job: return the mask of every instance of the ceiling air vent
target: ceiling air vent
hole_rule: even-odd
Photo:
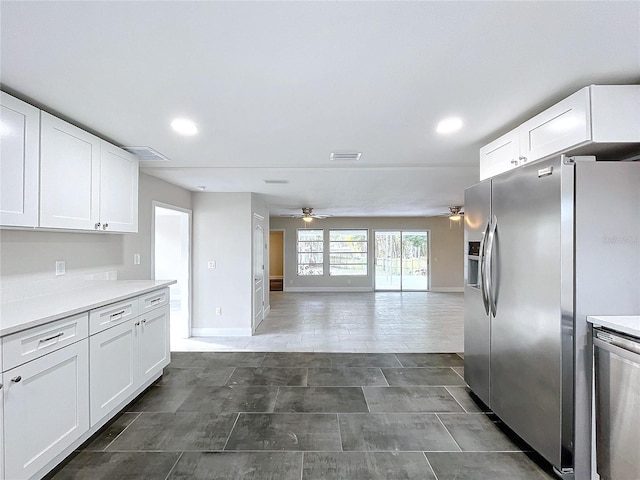
[[[333,161],[350,161],[359,160],[361,156],[361,152],[345,152],[341,153],[331,153],[330,158]]]
[[[170,161],[170,159],[158,152],[152,148],[147,146],[140,147],[121,147],[126,151],[136,156],[140,161],[149,162],[163,162]]]
[[[288,180],[284,179],[268,179],[264,180],[264,183],[269,184],[288,184],[289,182]]]

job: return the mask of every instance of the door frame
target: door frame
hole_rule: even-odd
[[[265,281],[267,269],[265,267],[265,258],[268,258],[268,250],[266,247],[268,241],[265,235],[265,227],[264,223],[265,217],[255,212],[253,214],[251,237],[252,249],[252,297],[251,320],[251,330],[252,336],[265,317],[266,297],[266,283]],[[259,321],[256,321],[256,290],[255,286],[256,272],[256,259],[254,256],[258,247],[262,253],[262,306]],[[262,241],[259,247],[255,244],[255,232],[258,227],[262,232]]]
[[[431,229],[412,229],[390,228],[388,229],[373,229],[373,242],[374,250],[372,258],[373,260],[373,287],[374,291],[405,292],[418,292],[431,291],[432,264],[431,253]],[[427,257],[428,259],[427,286],[426,290],[404,289],[402,283],[402,264],[403,246],[402,237],[403,233],[423,233],[424,231],[427,235]],[[384,233],[400,233],[400,245],[401,249],[400,254],[400,289],[396,290],[388,289],[376,289],[376,254],[377,256],[375,236],[377,232]]]
[[[155,220],[156,214],[156,207],[172,210],[188,214],[188,233],[189,237],[187,246],[188,248],[188,277],[187,286],[188,290],[187,309],[187,338],[192,337],[192,316],[193,290],[192,286],[193,280],[192,268],[193,258],[192,256],[193,252],[193,210],[158,201],[152,199],[151,224],[151,246],[150,250],[151,254],[150,263],[150,278],[155,279],[155,232],[156,224]]]

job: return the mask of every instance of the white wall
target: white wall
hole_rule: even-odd
[[[251,331],[252,267],[251,243],[252,233],[252,193],[194,193],[192,197],[193,201],[193,319],[192,326],[194,336],[225,335],[249,335]],[[216,268],[210,270],[207,266],[207,261],[216,261]],[[216,315],[216,308],[222,308],[222,315]]]
[[[307,226],[299,219],[272,217],[269,224],[272,229],[285,230],[285,291],[319,290],[370,291],[374,288],[373,265],[373,231],[378,230],[426,230],[430,232],[431,255],[431,291],[463,291],[464,280],[463,275],[463,225],[453,224],[452,228],[447,217],[387,217],[365,218],[329,218],[321,220],[314,220],[307,228],[321,228],[327,230],[331,228],[369,228],[369,267],[367,276],[298,276],[296,272],[297,268],[296,255],[296,230]]]
[[[150,279],[152,274],[151,269],[151,229],[152,201],[154,200],[191,209],[191,192],[145,174],[140,174],[139,195],[139,233],[121,234],[63,232],[24,230],[0,230],[0,278],[3,288],[9,284],[39,280],[54,280],[60,283],[68,282],[75,277],[112,271],[116,272],[118,279]],[[55,278],[55,260],[66,260],[66,275]],[[141,265],[133,265],[133,253],[141,253]]]

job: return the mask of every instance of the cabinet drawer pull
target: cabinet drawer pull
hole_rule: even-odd
[[[61,332],[53,336],[49,337],[45,339],[40,339],[39,342],[42,343],[58,338],[63,336],[65,332]]]
[[[140,322],[139,321],[135,323],[135,326],[139,326],[140,324]]]
[[[162,298],[160,297],[159,297],[152,299],[150,302],[151,305],[155,305],[161,302]]]
[[[121,311],[110,315],[110,319],[113,320],[120,319],[126,311],[127,310],[123,310]],[[117,317],[119,318],[114,318]]]
[[[101,224],[100,223],[100,222],[96,223],[95,222],[94,229],[97,230],[98,230]]]
[[[16,376],[11,379],[12,382],[17,383],[21,381],[22,379],[22,377],[20,376]]]
[[[105,230],[108,228],[108,223],[106,223],[102,225],[102,229]]]

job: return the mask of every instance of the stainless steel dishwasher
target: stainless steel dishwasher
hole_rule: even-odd
[[[596,446],[597,472],[602,480],[640,480],[640,339],[604,329],[594,328],[594,333],[596,414]]]

